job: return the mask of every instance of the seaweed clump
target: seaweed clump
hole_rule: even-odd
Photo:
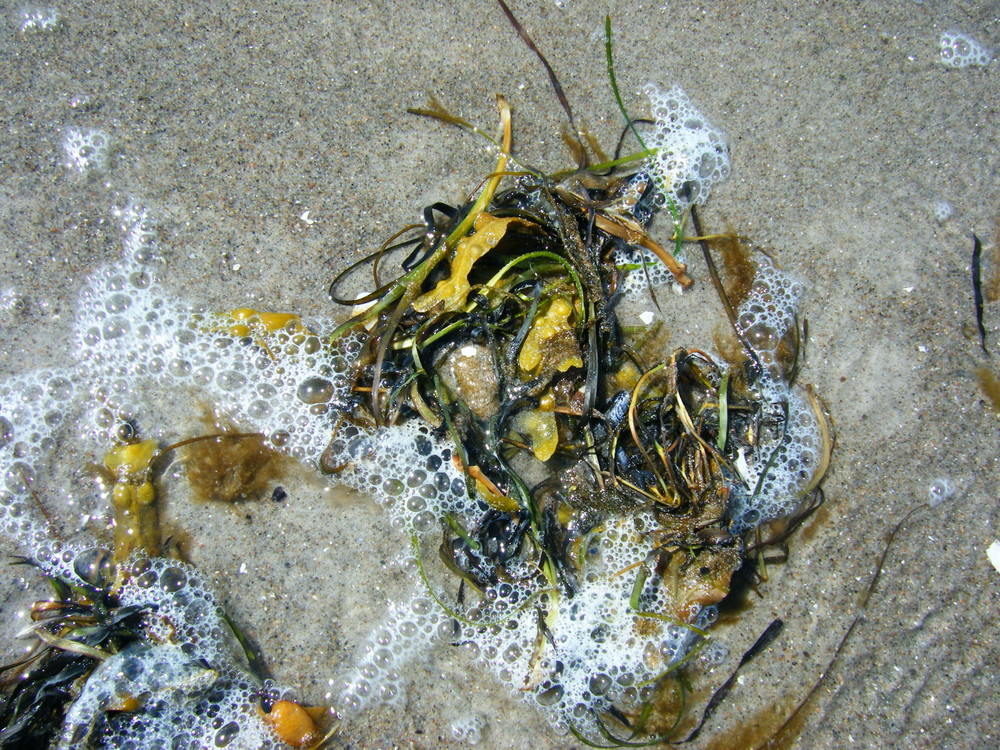
[[[141,637],[144,613],[140,606],[123,606],[110,589],[109,573],[114,569],[110,554],[98,549],[80,569],[91,583],[76,586],[58,576],[45,576],[52,586],[54,597],[50,600],[37,602],[31,607],[29,631],[39,637],[34,649],[23,659],[0,667],[4,677],[0,682],[4,695],[0,710],[0,748],[47,748],[59,736],[66,710],[79,691],[79,687],[102,661],[139,641]],[[19,563],[35,565],[29,559],[20,559]],[[102,718],[113,720],[114,714],[106,714]],[[121,708],[128,708],[123,697]]]
[[[280,693],[265,675],[260,659],[248,641],[216,603],[191,565],[162,558],[131,557],[127,563],[116,564],[111,551],[91,546],[72,555],[72,575],[47,571],[42,564],[23,558],[19,561],[39,568],[53,589],[52,599],[36,602],[30,609],[31,625],[22,633],[38,639],[25,658],[0,668],[0,748],[14,750],[53,747],[100,749],[126,747],[139,736],[147,748],[210,746],[240,748],[320,747],[330,737],[317,730],[316,720],[323,711],[308,709]],[[233,652],[234,645],[242,646],[247,666],[238,663]]]
[[[423,222],[399,232],[376,253],[337,277],[330,297],[357,312],[333,333],[332,344],[357,351],[349,392],[335,403],[335,434],[320,463],[327,473],[340,473],[354,461],[342,448],[347,437],[418,423],[452,448],[442,455],[461,471],[467,503],[436,508],[415,486],[410,529],[420,572],[432,597],[453,622],[453,641],[475,643],[505,681],[550,710],[583,740],[625,744],[635,738],[671,739],[680,723],[686,687],[679,670],[709,642],[707,632],[739,569],[752,566],[822,500],[818,487],[832,447],[826,421],[816,397],[793,390],[802,335],[795,309],[798,287],[763,254],[751,260],[739,237],[702,237],[695,207],[707,197],[708,175],[729,169],[724,141],[714,136],[708,149],[685,153],[670,136],[679,113],[703,135],[716,133],[678,90],[650,93],[657,122],[644,138],[632,120],[627,125],[642,147],[635,155],[593,165],[581,139],[575,141],[578,168],[551,175],[523,164],[511,152],[511,113],[501,97],[497,164],[476,195],[460,206],[436,204],[423,211]],[[653,263],[662,262],[679,288],[693,284],[678,256],[689,245],[700,246],[739,347],[727,363],[695,347],[657,349],[647,332],[621,325],[618,313],[642,293]],[[435,527],[443,534],[437,557],[459,583],[456,595],[441,594],[420,536]],[[358,267],[373,265],[375,290],[358,297],[344,292]],[[674,229],[668,250],[649,233],[653,216],[665,207]],[[726,280],[740,298],[732,300],[714,262],[709,239],[726,248],[727,268],[741,267]],[[481,133],[436,105],[416,111]],[[672,166],[694,162],[694,175]],[[389,267],[393,281],[379,280]]]

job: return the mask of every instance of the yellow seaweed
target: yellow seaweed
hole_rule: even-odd
[[[520,427],[530,439],[532,452],[538,461],[547,462],[554,454],[558,445],[558,428],[555,415],[555,398],[552,392],[548,390],[539,400],[538,408],[525,413],[522,417]]]
[[[516,217],[498,218],[486,212],[482,212],[476,219],[473,233],[459,241],[456,247],[448,278],[441,280],[433,289],[414,300],[412,306],[415,311],[425,313],[436,308],[446,311],[456,310],[463,305],[470,290],[468,277],[474,263],[495,247],[503,238],[511,224],[531,226]]]
[[[573,305],[567,297],[560,296],[554,298],[545,312],[538,315],[530,328],[520,352],[518,361],[521,370],[533,375],[546,357],[556,355],[555,369],[562,373],[572,367],[583,367],[583,362],[578,345],[572,335],[573,327],[569,319],[573,312]],[[562,346],[553,347],[557,337]],[[565,346],[571,338],[571,346]]]
[[[159,554],[159,525],[155,492],[151,479],[151,466],[158,454],[157,444],[154,439],[138,442],[131,442],[115,447],[104,456],[104,465],[113,476],[115,481],[112,491],[114,522],[114,559],[117,564],[123,561],[136,549],[151,554]]]

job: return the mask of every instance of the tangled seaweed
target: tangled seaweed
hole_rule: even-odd
[[[640,697],[592,689],[588,717],[580,717],[579,703],[565,705],[582,740],[627,744],[636,737],[670,739],[681,719],[681,701],[675,695],[680,668],[702,647],[715,606],[728,595],[737,570],[762,560],[761,550],[785,537],[822,500],[818,490],[832,442],[816,397],[792,395],[803,331],[796,322],[785,330],[741,323],[738,295],[747,298],[757,268],[774,268],[766,257],[755,263],[737,236],[685,237],[688,219],[701,235],[689,185],[668,186],[652,151],[594,167],[577,140],[578,169],[552,176],[521,164],[511,153],[511,111],[498,96],[501,119],[498,162],[479,193],[460,206],[436,204],[424,210],[422,223],[401,231],[375,254],[344,272],[331,284],[331,298],[358,311],[331,336],[361,338],[350,391],[336,406],[338,424],[366,429],[421,422],[452,443],[474,513],[444,515],[439,558],[460,583],[453,604],[434,598],[472,638],[526,608],[535,611],[535,647],[523,685],[543,707],[561,702],[567,690],[558,633],[582,588],[597,578],[632,580],[627,603],[638,633],[660,632],[673,645],[648,658]],[[628,274],[644,269],[649,251],[661,259],[681,288],[691,284],[686,267],[649,235],[650,222],[664,204],[674,218],[676,248],[698,242],[739,346],[726,363],[699,349],[678,348],[665,356],[654,338],[625,330],[618,318]],[[781,513],[758,508],[770,471],[786,473],[796,425],[814,419],[817,429],[816,453],[794,472],[794,498],[784,498]],[[628,546],[631,563],[616,571],[593,559],[603,537],[613,537]],[[359,267],[372,266],[376,289],[357,298],[343,292]],[[329,474],[342,471],[336,431],[321,466]],[[712,243],[720,247],[732,269],[729,293],[712,257]],[[436,104],[416,112],[474,130]],[[388,267],[395,280],[379,282]],[[627,126],[642,141],[635,121]]]
[[[274,447],[320,468],[335,480],[371,490],[408,533],[422,588],[395,632],[403,641],[442,631],[455,644],[473,644],[502,681],[547,711],[557,725],[594,747],[633,746],[693,739],[732,686],[736,674],[709,700],[696,727],[685,722],[689,690],[684,668],[697,656],[713,654],[709,631],[721,602],[744,580],[763,577],[767,554],[817,507],[833,440],[822,408],[812,391],[795,387],[806,329],[796,316],[798,288],[772,261],[736,235],[705,235],[696,210],[729,167],[725,143],[678,89],[651,93],[653,120],[632,120],[625,111],[615,81],[608,24],[607,49],[610,84],[627,123],[613,160],[586,146],[555,73],[502,1],[513,27],[543,62],[571,125],[575,168],[552,174],[528,165],[512,152],[512,111],[501,96],[496,166],[461,205],[433,204],[375,253],[334,279],[329,296],[354,312],[325,342],[295,315],[242,309],[226,314],[178,311],[146,284],[134,310],[146,309],[144,336],[121,338],[129,322],[107,325],[102,270],[83,294],[82,362],[107,356],[105,366],[163,356],[183,343],[212,354],[210,376],[192,381],[222,409],[260,430]],[[10,665],[0,715],[0,746],[112,746],[157,726],[172,738],[211,737],[216,746],[316,746],[324,742],[306,709],[270,690],[270,683],[231,660],[227,622],[191,567],[162,557],[152,481],[155,457],[200,437],[163,449],[130,433],[106,456],[117,528],[113,551],[89,546],[60,554],[39,531],[38,562],[57,595],[31,610],[38,647],[28,662]],[[710,347],[667,347],[657,326],[622,323],[655,276],[685,290],[694,283],[681,256],[697,246],[731,331]],[[197,465],[189,478],[213,497],[242,495],[232,484],[235,451],[226,450]],[[393,700],[399,675],[362,663],[359,680],[348,680],[341,707],[370,705],[374,677],[384,676],[381,699]],[[417,113],[484,134],[435,103]],[[673,232],[665,246],[654,238],[653,220],[665,212]],[[776,620],[740,662],[766,647],[782,628]],[[17,463],[17,493],[29,492],[31,465]],[[277,411],[249,394],[281,394],[288,401]],[[266,463],[262,445],[247,443],[238,454]],[[371,269],[371,290],[358,296],[355,276]],[[695,154],[668,134],[697,133]],[[373,454],[393,444],[395,431],[405,436],[387,460]],[[373,648],[365,658],[390,662],[393,654]],[[619,156],[629,137],[639,144],[633,155]],[[143,213],[134,224],[142,237],[150,233]],[[391,466],[392,458],[415,459],[416,466]],[[191,366],[170,374],[176,386]],[[237,718],[215,722],[209,710]],[[41,374],[50,387],[62,376]]]

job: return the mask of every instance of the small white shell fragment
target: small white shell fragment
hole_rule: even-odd
[[[749,485],[751,481],[751,475],[750,468],[746,459],[744,447],[738,447],[738,456],[735,462],[735,467],[744,481]]]
[[[996,570],[1000,573],[1000,540],[994,540],[987,550],[987,556],[990,561]]]

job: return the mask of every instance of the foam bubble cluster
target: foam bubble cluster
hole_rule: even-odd
[[[714,185],[727,177],[730,171],[730,162],[728,148],[722,131],[713,126],[706,117],[695,108],[686,93],[678,86],[663,92],[650,83],[645,90],[650,102],[655,123],[645,145],[657,151],[652,160],[652,168],[665,199],[671,201],[679,213],[692,204],[701,204],[706,201]]]
[[[928,487],[928,501],[931,507],[935,507],[952,498],[957,491],[957,486],[951,478],[946,476],[942,476],[934,479]]]
[[[616,575],[622,571],[639,570],[647,553],[644,534],[657,527],[653,514],[640,513],[632,517],[613,519],[587,550],[587,574],[571,599],[558,599],[542,589],[531,591],[504,583],[488,590],[484,602],[466,613],[459,640],[476,644],[479,664],[493,673],[499,681],[546,713],[557,731],[566,731],[569,724],[587,735],[598,732],[594,716],[614,706],[626,711],[635,709],[650,698],[657,678],[689,657],[695,647],[704,641],[703,628],[714,619],[714,607],[703,608],[689,625],[645,614],[666,610],[672,605],[663,578],[652,572],[641,588],[637,609],[630,606],[637,575]],[[538,618],[541,611],[547,612],[546,623],[551,642],[538,642]]]
[[[755,352],[765,371],[759,387],[771,404],[773,423],[782,426],[777,430],[763,429],[759,435],[760,445],[753,462],[737,461],[744,480],[743,486],[734,488],[730,509],[737,530],[744,530],[790,514],[798,507],[803,491],[817,472],[822,448],[817,416],[813,407],[801,393],[788,387],[784,380],[790,368],[798,334],[797,309],[803,290],[802,284],[780,269],[766,255],[759,258],[756,277],[748,297],[738,309],[738,325]]]
[[[944,200],[937,200],[932,204],[931,211],[934,218],[938,224],[942,224],[949,220],[954,215],[954,208],[952,204]]]
[[[451,739],[458,743],[462,743],[474,746],[479,744],[482,740],[482,734],[486,724],[484,717],[478,714],[467,714],[453,719],[450,724]]]
[[[361,657],[349,675],[344,679],[337,695],[328,698],[336,698],[343,713],[354,716],[378,704],[402,705],[405,701],[405,687],[400,672],[413,658],[427,649],[429,644],[438,643],[451,626],[447,616],[431,598],[426,590],[421,589],[412,593],[408,600],[391,604],[382,623],[374,630],[364,647]]]
[[[655,291],[671,288],[675,283],[673,276],[662,262],[652,251],[644,249],[635,250],[628,248],[617,248],[615,252],[616,263],[619,267],[630,270],[622,283],[623,296],[628,299],[635,299],[647,293],[650,288]],[[682,254],[676,254],[677,259],[682,262],[686,260]]]
[[[940,40],[940,59],[942,64],[952,68],[985,67],[992,61],[993,51],[975,40],[969,35],[959,31],[949,30],[942,34]]]
[[[67,168],[86,175],[106,173],[109,163],[110,136],[103,130],[96,128],[84,128],[70,127],[64,132],[63,147],[65,164]]]
[[[80,396],[74,371],[67,369],[55,369],[19,375],[0,383],[0,470],[3,476],[0,491],[0,529],[8,536],[19,540],[30,556],[48,563],[48,570],[54,573],[69,573],[68,561],[62,556],[62,544],[55,538],[41,509],[31,496],[31,485],[45,472],[48,457],[56,448],[55,432],[63,422],[75,399]]]
[[[655,204],[669,204],[678,219],[691,204],[704,204],[714,186],[726,178],[730,171],[729,153],[724,134],[694,107],[686,93],[679,87],[673,87],[665,92],[650,84],[645,87],[655,121],[651,133],[646,140],[647,147],[656,152],[642,176],[652,180],[656,186]],[[676,293],[681,291],[669,270],[651,249],[621,246],[615,248],[616,264],[631,271],[622,280],[623,294],[628,297],[644,294],[647,289],[673,288]],[[632,202],[624,206],[642,223],[649,221],[652,207],[642,206],[638,188]],[[684,249],[671,248],[679,262],[686,263]],[[642,180],[636,180],[637,188],[644,187]]]
[[[20,9],[17,14],[19,31],[26,33],[50,31],[59,25],[61,18],[58,8],[51,6],[29,5]]]
[[[743,486],[735,487],[730,499],[730,510],[733,520],[733,531],[742,532],[793,513],[801,505],[803,492],[818,471],[822,448],[821,436],[817,428],[817,417],[809,401],[796,391],[788,391],[782,400],[772,401],[770,418],[783,424],[782,430],[762,430],[760,447],[755,462],[738,461],[738,468],[744,480]]]
[[[787,344],[787,338],[796,334],[798,302],[803,291],[802,285],[780,269],[765,256],[758,260],[756,277],[750,293],[738,310],[738,324],[773,380],[780,380],[782,373],[788,369],[781,360],[787,354],[782,344]]]

